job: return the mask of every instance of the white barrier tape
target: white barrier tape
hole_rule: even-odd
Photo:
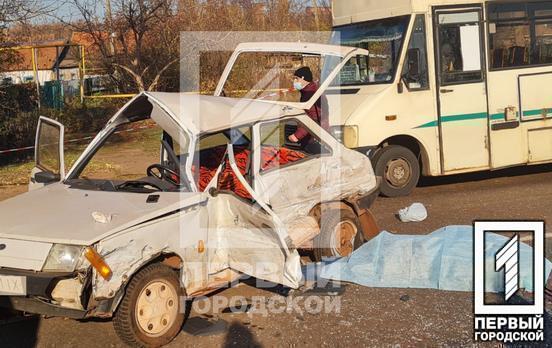
[[[17,149],[4,150],[0,151],[0,154],[10,153],[14,152],[18,152],[31,149],[34,149],[34,146],[28,146],[30,147],[16,148]]]
[[[6,150],[0,150],[0,155],[2,154],[11,153],[29,150],[35,148],[34,144],[33,146],[30,146],[12,149]],[[115,132],[112,134],[119,134],[125,132],[130,132],[142,129],[153,128],[156,126],[139,126],[141,127],[129,128],[130,129]],[[82,138],[67,140],[64,142],[65,144],[70,143],[80,142],[81,141],[93,139],[96,136],[88,136]]]
[[[17,148],[8,150],[4,150],[0,151],[0,154],[11,153],[23,151],[33,149],[36,147],[34,146],[26,146],[28,147]],[[89,136],[83,138],[73,139],[65,141],[65,143],[72,143],[87,140],[93,139],[95,137],[93,136]]]

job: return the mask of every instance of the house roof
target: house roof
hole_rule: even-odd
[[[8,66],[5,71],[19,71],[32,70],[32,49],[29,47],[37,47],[36,52],[36,61],[38,70],[53,70],[58,59],[60,60],[60,68],[76,68],[79,64],[78,54],[74,53],[69,47],[64,52],[64,48],[71,42],[68,40],[53,40],[49,41],[13,44],[7,47],[13,47],[19,59],[14,63]]]

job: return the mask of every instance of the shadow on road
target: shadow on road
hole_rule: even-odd
[[[235,347],[250,347],[259,348],[263,346],[257,340],[252,332],[249,328],[242,324],[235,322],[229,327],[228,332],[225,338],[223,346],[224,348]]]
[[[31,317],[19,318],[14,318],[6,323],[0,324],[0,347],[35,347],[37,342],[37,334],[40,322],[40,317],[36,316]]]
[[[492,171],[484,171],[446,176],[434,177],[421,177],[419,187],[436,186],[460,183],[480,181],[504,177],[514,177],[537,174],[552,172],[552,164],[543,164],[545,165],[526,166],[514,167]]]

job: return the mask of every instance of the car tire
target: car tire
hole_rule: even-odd
[[[138,347],[160,347],[167,344],[173,340],[181,330],[185,317],[185,312],[180,298],[185,294],[181,287],[177,272],[165,265],[157,263],[145,267],[134,276],[126,288],[126,292],[114,316],[113,324],[116,332],[120,339],[129,346]]]
[[[372,159],[374,170],[376,175],[382,177],[382,182],[380,186],[380,191],[383,196],[388,197],[395,197],[408,196],[417,185],[420,177],[420,166],[417,157],[408,149],[404,147],[395,145],[389,145],[378,150]]]
[[[352,209],[334,209],[327,210],[322,213],[320,224],[320,234],[315,237],[313,255],[316,262],[322,261],[326,258],[344,257],[349,256],[352,252],[360,247],[365,241],[359,219]]]

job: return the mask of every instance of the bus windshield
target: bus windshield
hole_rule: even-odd
[[[404,40],[408,27],[410,17],[409,15],[341,26],[334,28],[332,39],[333,44],[363,48],[368,50],[370,54],[369,57],[353,57],[344,67],[332,85],[352,85],[386,83],[392,83],[394,78]]]

